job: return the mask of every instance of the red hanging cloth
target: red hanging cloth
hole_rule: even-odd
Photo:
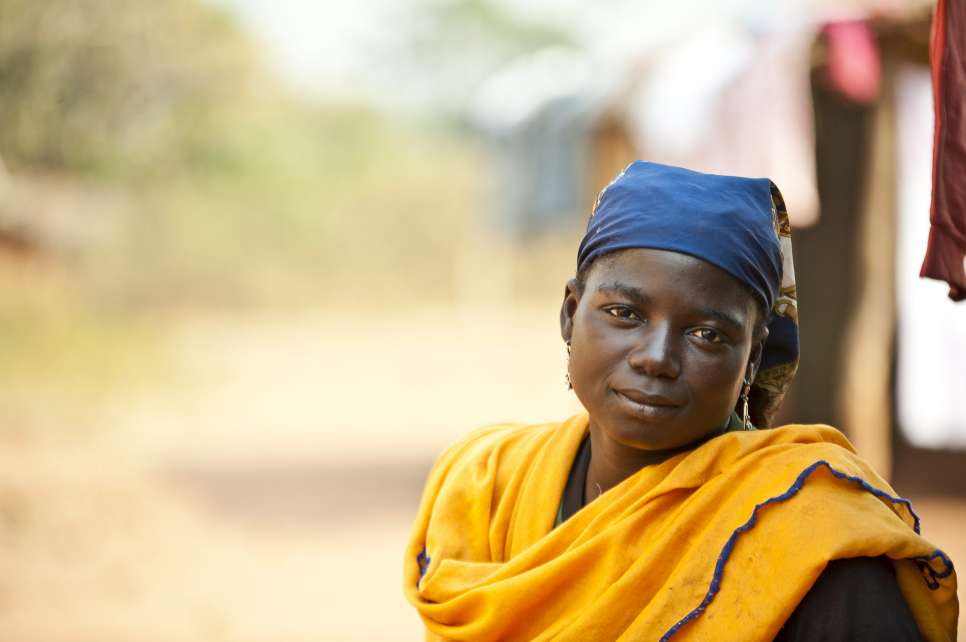
[[[966,191],[966,0],[939,0],[933,23],[930,47],[935,113],[932,199],[930,211],[931,226],[927,249],[920,276],[947,281],[950,286],[949,296],[955,301],[966,299]]]

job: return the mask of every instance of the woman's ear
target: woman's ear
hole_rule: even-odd
[[[560,319],[561,335],[565,343],[570,343],[573,331],[573,320],[579,301],[580,296],[578,286],[576,279],[570,279],[566,284],[560,314]]]

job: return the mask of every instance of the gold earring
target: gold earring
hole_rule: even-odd
[[[751,424],[749,416],[749,396],[751,385],[747,379],[744,381],[745,385],[741,395],[743,406],[743,428],[746,430],[753,430],[753,426]]]

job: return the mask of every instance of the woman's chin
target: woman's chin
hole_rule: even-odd
[[[701,442],[721,431],[713,429],[696,433],[691,430],[685,430],[682,425],[687,423],[678,421],[675,416],[664,422],[621,422],[617,425],[602,427],[607,437],[627,448],[643,451],[655,452],[680,449]]]

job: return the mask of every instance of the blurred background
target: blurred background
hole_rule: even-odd
[[[573,273],[577,242],[597,192],[630,161],[638,157],[718,172],[772,177],[783,189],[794,227],[804,359],[781,420],[839,425],[921,513],[924,532],[958,561],[966,558],[966,308],[947,299],[945,283],[917,279],[928,230],[933,115],[927,52],[932,3],[907,0],[852,2],[665,2],[541,0],[274,0],[0,0],[0,641],[416,641],[422,627],[401,593],[402,555],[425,475],[441,448],[486,422],[560,420],[580,409],[564,383],[565,354],[556,317],[564,283]]]

